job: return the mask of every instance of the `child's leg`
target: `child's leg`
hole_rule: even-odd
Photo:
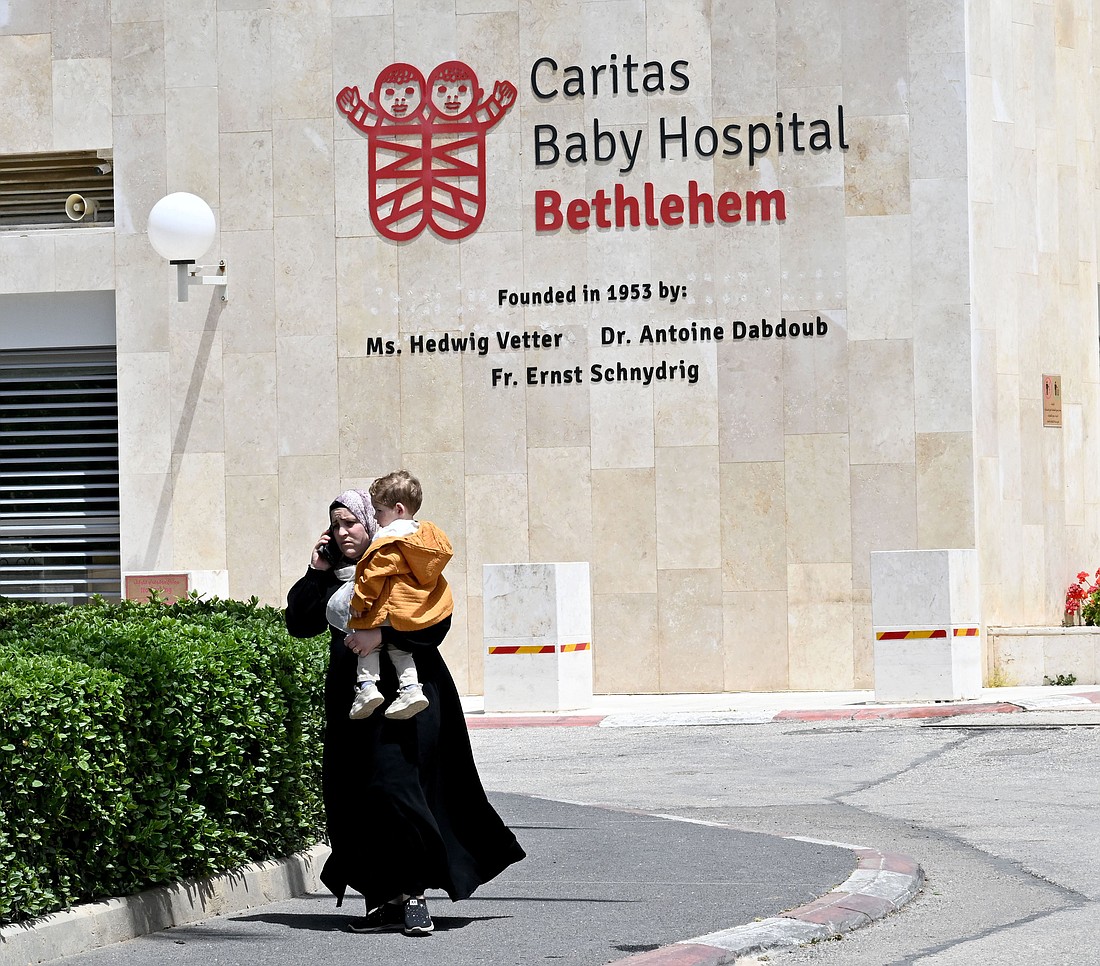
[[[401,649],[391,644],[385,644],[384,648],[397,673],[398,687],[420,684],[413,655],[409,652]]]
[[[379,655],[380,649],[376,649],[370,653],[357,656],[357,683],[369,681],[377,684],[380,678],[380,660]]]
[[[419,682],[416,666],[412,654],[391,644],[385,644],[385,649],[396,670],[399,686],[397,695],[385,712],[387,718],[395,720],[404,720],[412,717],[428,707],[429,703]]]

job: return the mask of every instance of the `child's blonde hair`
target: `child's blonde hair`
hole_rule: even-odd
[[[369,491],[372,502],[392,509],[398,503],[403,504],[410,516],[414,516],[421,506],[422,498],[422,488],[420,482],[406,470],[402,469],[388,474],[375,480],[371,485]]]

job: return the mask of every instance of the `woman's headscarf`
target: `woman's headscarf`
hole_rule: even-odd
[[[341,493],[330,505],[330,516],[333,509],[339,506],[349,510],[365,528],[369,541],[373,540],[379,528],[369,494],[364,491],[356,489],[348,489]]]

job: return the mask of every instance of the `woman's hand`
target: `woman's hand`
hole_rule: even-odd
[[[331,564],[320,553],[321,548],[330,542],[332,538],[330,531],[327,530],[322,533],[314,547],[311,558],[310,566],[316,570],[326,571],[331,569]]]
[[[381,645],[382,636],[380,629],[374,629],[350,631],[345,637],[345,646],[358,656],[364,656],[378,649]]]

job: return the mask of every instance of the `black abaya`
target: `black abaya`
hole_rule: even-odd
[[[344,646],[343,634],[330,627],[330,657],[325,684],[325,728],[322,781],[328,836],[332,851],[320,879],[341,902],[348,886],[362,894],[370,908],[402,894],[416,895],[433,888],[445,891],[453,901],[463,899],[526,854],[486,797],[478,775],[457,690],[437,647],[450,624],[450,618],[417,635],[402,634],[399,645],[412,653],[429,707],[408,721],[390,721],[380,709],[364,720],[348,719],[356,674],[356,656]],[[328,628],[325,612],[327,600],[341,584],[333,572],[311,569],[288,592],[286,628],[295,637],[312,637]],[[389,702],[396,693],[396,674],[383,652],[379,687]]]

